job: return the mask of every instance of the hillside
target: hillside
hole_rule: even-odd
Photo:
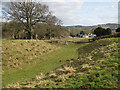
[[[14,87],[21,88],[19,87],[26,88],[120,88],[118,85],[118,65],[120,64],[119,59],[119,54],[118,52],[120,48],[120,43],[118,39],[119,38],[110,38],[108,39],[102,39],[88,44],[84,45],[78,49],[77,50],[79,54],[78,58],[66,59],[66,62],[62,65],[53,70],[46,74],[41,73],[41,74],[36,76],[35,78],[28,81],[19,82],[11,84],[10,84],[6,87]],[[76,46],[75,44],[74,46]]]
[[[89,26],[84,26],[80,25],[72,26],[67,26],[65,27],[72,29],[70,28],[74,27],[78,29],[87,30],[93,30],[98,27],[108,28],[112,28],[110,29],[114,30],[118,28],[118,24],[115,24],[110,23],[106,24],[97,25]]]

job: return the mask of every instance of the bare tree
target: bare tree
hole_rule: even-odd
[[[54,24],[58,21],[56,17],[51,14],[51,11],[50,11],[48,6],[46,5],[44,5],[38,2],[29,2],[23,1],[25,2],[10,2],[6,3],[4,8],[1,8],[4,10],[2,10],[4,15],[8,15],[7,16],[10,21],[13,20],[17,22],[22,23],[25,29],[25,31],[28,35],[29,37],[26,38],[32,39],[33,37],[34,31],[33,29],[37,22],[38,23],[50,23]]]

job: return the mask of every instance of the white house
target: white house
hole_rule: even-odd
[[[83,35],[83,38],[88,38],[90,36],[86,35]]]

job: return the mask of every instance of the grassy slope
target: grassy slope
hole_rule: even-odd
[[[27,64],[22,63],[21,65],[22,69],[20,68],[11,68],[3,69],[4,71],[2,79],[3,79],[3,86],[7,85],[7,84],[20,81],[25,80],[31,79],[31,78],[35,77],[35,75],[42,73],[40,72],[46,73],[63,64],[64,62],[62,61],[68,60],[66,59],[77,58],[78,56],[78,55],[76,51],[76,49],[80,47],[81,46],[83,45],[66,45],[68,46],[64,45],[58,46],[61,48],[56,50],[55,50],[52,52],[48,53],[44,55],[37,56],[37,58],[33,58],[31,61],[31,63]],[[10,49],[10,47],[12,44],[14,42],[18,45],[22,42],[18,40],[14,41],[6,41],[7,40],[3,41],[3,45],[6,44],[10,44],[8,45]],[[5,63],[7,62],[4,62],[4,58],[5,58],[6,61],[8,57],[4,57],[3,56],[3,63]],[[26,40],[22,41],[23,45],[26,43],[23,43],[27,41],[25,41]],[[61,60],[62,62],[58,62]],[[19,48],[21,49],[24,47]],[[22,56],[21,54],[18,55]],[[45,45],[47,45],[46,42]],[[54,46],[53,44],[52,46]],[[4,52],[6,52],[5,50]],[[39,45],[39,42],[38,43]],[[14,57],[14,54],[13,55]]]
[[[77,74],[71,78],[67,80],[65,84],[62,86],[66,85],[68,87],[75,87],[79,88],[84,85],[90,84],[92,88],[119,88],[118,77],[118,72],[119,68],[118,67],[120,64],[119,58],[120,59],[119,55],[120,53],[118,52],[120,49],[120,40],[117,39],[119,38],[112,38],[110,39],[105,39],[94,42],[88,45],[83,47],[78,50],[80,54],[79,59],[74,61],[75,62],[71,65],[74,67],[77,67]]]
[[[110,39],[105,39],[101,40],[91,43],[90,44],[85,46],[78,49],[80,56],[79,54],[79,59],[74,59],[73,62],[69,62],[65,64],[68,66],[74,67],[72,68],[76,70],[76,71],[74,74],[73,72],[71,76],[70,74],[69,76],[70,72],[66,74],[66,77],[63,76],[65,76],[63,72],[62,76],[61,74],[62,78],[60,82],[58,78],[52,80],[55,80],[55,83],[51,85],[45,86],[46,85],[42,86],[39,85],[39,87],[47,87],[64,88],[81,88],[81,87],[85,88],[84,85],[91,85],[91,88],[119,88],[118,77],[118,67],[120,64],[120,60],[119,62],[120,57],[119,56],[120,44],[120,40],[117,39],[119,38],[112,38]],[[74,71],[71,69],[69,69],[69,71]],[[56,75],[58,72],[59,71],[56,71]]]
[[[54,50],[58,49],[55,45],[51,46],[53,45],[48,44],[43,41],[29,40],[15,40],[17,41],[11,40],[5,40],[7,41],[3,41],[2,50],[3,61],[4,61],[2,65],[3,65],[3,69],[6,70],[11,68],[15,69],[14,68],[16,69],[17,68],[19,69],[23,67],[20,67],[24,64],[28,64],[32,63],[33,59],[32,61],[33,57],[34,59],[39,56],[41,56],[53,51]]]
[[[31,88],[29,87],[35,88],[33,87],[44,88],[81,88],[81,87],[85,88],[84,85],[91,85],[91,88],[120,88],[118,85],[119,85],[118,80],[118,67],[120,64],[119,58],[120,60],[119,52],[118,52],[120,49],[120,40],[119,40],[116,38],[112,38],[110,39],[105,39],[93,42],[83,47],[78,50],[80,54],[78,59],[72,59],[70,60],[65,64],[58,68],[54,71],[46,75],[40,75],[38,79],[38,77],[30,81],[27,81],[23,83],[14,84],[8,87],[22,87]],[[86,50],[88,51],[83,51]]]

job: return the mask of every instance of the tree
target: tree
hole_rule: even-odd
[[[94,34],[96,34],[98,36],[107,35],[111,35],[112,33],[111,29],[109,28],[105,29],[101,27],[99,27],[94,30]]]
[[[101,36],[102,34],[102,32],[103,28],[99,27],[94,30],[94,34],[98,35],[96,36]]]
[[[116,32],[120,32],[120,28],[118,28],[117,27]]]
[[[10,39],[16,39],[21,38],[21,34],[20,36],[21,32],[23,32],[23,27],[21,23],[17,23],[17,22],[12,21],[10,22],[6,22],[2,23],[2,28],[3,38],[6,37]],[[19,27],[19,28],[18,29],[18,27]]]
[[[86,32],[82,31],[79,33],[84,35],[85,33]]]
[[[35,25],[38,23],[50,23],[54,24],[58,22],[59,20],[60,19],[56,19],[56,17],[51,14],[51,11],[50,11],[48,6],[46,5],[42,5],[41,3],[37,2],[32,2],[32,0],[28,1],[30,2],[23,1],[25,2],[13,2],[5,3],[6,6],[3,8],[2,9],[3,14],[6,15],[7,15],[9,21],[10,19],[10,21],[13,20],[15,21],[23,24],[25,31],[26,34],[27,32],[27,39],[32,39],[34,34],[34,30],[33,30]]]
[[[109,28],[108,27],[105,31],[105,35],[111,35],[112,34],[112,30]]]

